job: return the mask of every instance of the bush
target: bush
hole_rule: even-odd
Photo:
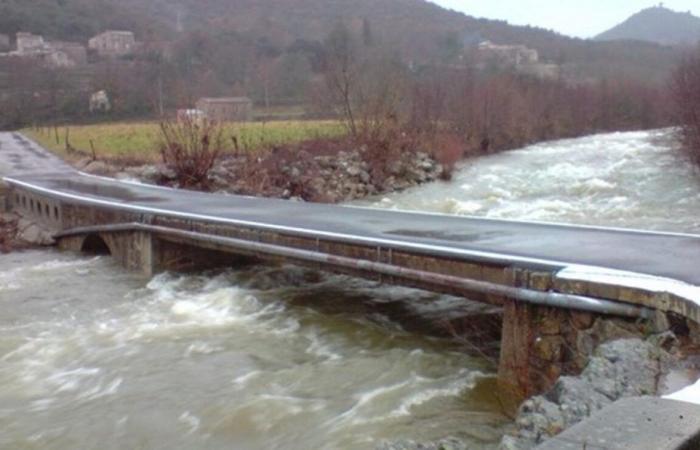
[[[175,172],[177,182],[184,188],[193,187],[208,188],[208,176],[216,161],[223,152],[223,128],[218,122],[203,120],[184,119],[176,122],[161,122],[160,127],[162,140],[160,148],[161,157],[164,163]]]
[[[441,176],[443,180],[448,181],[452,179],[452,176],[457,164],[465,155],[465,145],[458,135],[451,133],[441,133],[435,137],[432,146],[432,155],[435,160],[442,165],[443,169]]]

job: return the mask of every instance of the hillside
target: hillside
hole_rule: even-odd
[[[358,34],[362,32],[363,24],[368,21],[376,40],[400,49],[406,59],[429,60],[438,57],[451,40],[469,46],[483,39],[499,44],[522,44],[538,50],[543,59],[560,63],[602,63],[614,67],[635,64],[635,69],[628,72],[646,74],[671,61],[670,52],[657,46],[641,43],[611,44],[571,38],[548,30],[526,26],[515,26],[503,21],[474,18],[459,12],[446,9],[424,0],[159,0],[110,0],[133,8],[147,8],[153,17],[157,17],[175,27],[179,20],[186,30],[205,28],[224,32],[232,30],[253,35],[279,47],[284,47],[297,39],[322,40],[339,20],[349,24]]]
[[[146,14],[143,8],[128,8],[117,1],[103,0],[0,0],[0,33],[12,36],[19,31],[27,31],[44,35],[52,39],[83,41],[106,29],[126,29],[133,30],[142,36],[154,34],[161,35],[167,33],[167,28],[157,16]]]
[[[660,81],[665,79],[677,55],[674,51],[656,44],[640,42],[596,42],[570,38],[544,29],[511,25],[502,21],[478,19],[443,8],[424,0],[87,0],[1,0],[0,5],[0,33],[12,34],[20,30],[43,34],[50,38],[83,41],[105,28],[134,30],[140,40],[168,41],[195,32],[226,42],[225,46],[254,46],[253,52],[282,53],[295,42],[314,43],[322,40],[339,21],[345,22],[358,35],[370,30],[373,40],[398,52],[404,60],[419,63],[444,60],[458,53],[464,47],[486,40],[501,44],[523,44],[539,51],[541,59],[567,66],[567,72],[577,74],[583,79],[620,76]]]
[[[661,6],[644,9],[631,17],[621,24],[599,35],[595,39],[599,41],[628,40],[635,40],[652,42],[664,45],[675,45],[694,44],[700,41],[700,18],[693,15],[689,12],[677,12]]]

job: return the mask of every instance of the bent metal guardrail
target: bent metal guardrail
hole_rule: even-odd
[[[57,239],[103,233],[115,233],[139,231],[146,232],[166,239],[173,237],[185,240],[192,244],[213,245],[218,249],[224,248],[247,253],[263,258],[267,255],[277,256],[299,261],[322,264],[326,268],[337,267],[400,278],[426,282],[468,292],[474,292],[504,297],[536,305],[593,312],[597,313],[636,318],[651,318],[653,313],[650,309],[624,303],[581,296],[564,294],[550,291],[544,292],[442,274],[410,269],[389,264],[276,245],[218,236],[138,223],[130,223],[77,228],[55,234]]]

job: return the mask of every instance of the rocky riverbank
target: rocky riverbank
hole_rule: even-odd
[[[209,174],[207,182],[201,186],[202,190],[225,193],[328,203],[348,202],[369,196],[404,190],[417,185],[432,182],[447,176],[447,170],[426,152],[407,152],[380,164],[373,164],[365,149],[350,149],[333,147],[337,142],[324,151],[307,151],[303,147],[295,149],[279,149],[256,155],[226,155],[219,159]],[[148,164],[137,166],[125,166],[117,163],[85,159],[75,164],[78,169],[88,173],[178,188],[174,171],[163,164]]]
[[[8,253],[12,251],[21,250],[36,247],[53,245],[54,241],[50,233],[44,230],[38,225],[19,216],[13,213],[0,213],[0,253]]]
[[[547,394],[531,398],[521,406],[515,422],[517,429],[513,435],[504,437],[499,450],[528,450],[591,416],[597,411],[622,398],[645,396],[658,396],[664,394],[666,389],[665,378],[672,369],[680,367],[681,363],[678,357],[677,340],[671,332],[644,340],[637,338],[623,339],[606,343],[598,347],[581,375],[577,376],[562,376]]]
[[[503,438],[498,450],[531,450],[541,443],[591,416],[599,410],[620,399],[630,397],[665,395],[679,387],[677,383],[692,383],[692,379],[672,380],[673,376],[690,370],[695,371],[696,361],[686,358],[682,343],[688,336],[677,338],[673,332],[667,331],[641,338],[634,330],[634,325],[615,320],[599,319],[594,327],[597,333],[616,339],[601,344],[593,350],[582,373],[576,376],[561,376],[549,392],[529,399],[522,404],[515,418],[511,433]],[[399,441],[382,443],[376,450],[467,450],[471,446],[457,437],[450,437],[434,442]]]

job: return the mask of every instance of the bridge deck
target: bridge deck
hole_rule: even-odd
[[[31,189],[73,201],[166,216],[174,216],[250,226],[292,234],[355,242],[466,259],[544,268],[555,271],[571,265],[585,265],[669,278],[698,286],[700,281],[700,236],[522,222],[356,208],[175,190],[123,182],[81,174],[53,161],[41,162],[49,156],[33,142],[3,134],[0,140],[0,165],[11,156],[15,174],[24,166],[32,169],[7,179]]]

